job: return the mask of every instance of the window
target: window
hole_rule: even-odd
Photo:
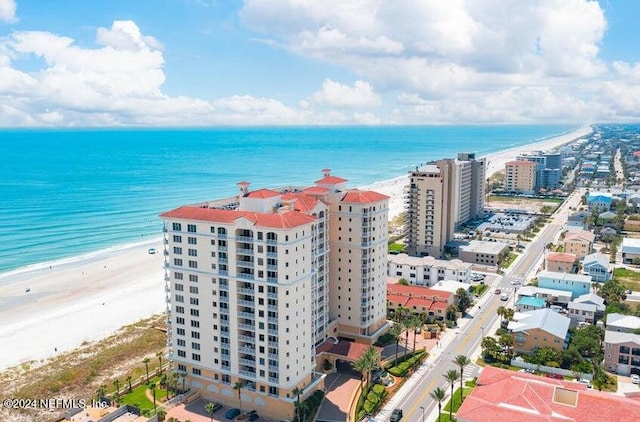
[[[178,291],[183,291],[183,285],[181,284],[176,283],[175,286],[175,290]]]
[[[195,353],[192,353],[192,360],[196,361],[200,361],[201,359],[200,355]]]
[[[188,255],[191,256],[195,256],[193,257],[197,256],[197,250],[195,249],[188,249]]]
[[[184,312],[184,307],[182,306],[176,306],[176,313],[183,314]]]
[[[197,238],[195,237],[188,237],[188,244],[195,245],[197,244]]]
[[[173,249],[173,253],[179,255],[183,254],[182,253],[182,248],[180,247],[174,246]]]
[[[190,274],[189,277],[189,281],[192,282],[198,282],[198,276],[196,275]]]
[[[177,334],[183,336],[187,333],[186,332],[185,329],[181,328],[177,328]]]
[[[186,343],[184,339],[178,339],[177,341],[177,345],[180,346],[185,347]]]
[[[173,235],[173,241],[176,243],[181,243],[182,239],[183,238],[179,235]]]
[[[178,350],[177,353],[179,357],[187,358],[186,357],[186,352],[183,350]]]
[[[201,370],[198,368],[192,368],[192,374],[195,375],[201,375]],[[196,360],[195,358],[194,360]],[[199,360],[198,358],[197,360]]]
[[[191,333],[191,337],[195,339],[199,339],[200,337],[200,333],[196,331],[192,331]]]
[[[195,309],[191,309],[190,312],[191,316],[195,316],[198,317],[199,315],[199,310]]]
[[[183,273],[179,272],[175,272],[177,273],[174,273],[174,278],[177,280],[183,280]]]
[[[187,231],[191,233],[195,233],[196,231],[196,225],[194,224],[188,224],[187,227]]]
[[[175,221],[172,225],[173,231],[181,231],[181,223],[175,223]]]
[[[195,320],[191,320],[190,323],[191,321],[191,327],[198,328],[199,328],[199,321]]]
[[[182,325],[184,325],[185,321],[186,320],[182,317],[176,317],[176,323]]]
[[[195,306],[199,305],[199,299],[197,298],[190,297],[190,304],[193,305],[197,305]]]
[[[189,286],[189,292],[193,294],[198,294],[198,287],[196,286]]]
[[[189,260],[189,264],[188,262],[189,268],[195,268],[199,267],[197,265],[197,261]]]
[[[174,265],[177,266],[182,266],[183,264],[182,259],[176,258],[174,258]]]
[[[192,349],[196,350],[200,350],[200,344],[201,343],[193,342],[191,344]]]
[[[175,298],[175,302],[182,303],[184,302],[184,296],[180,295],[176,295]]]

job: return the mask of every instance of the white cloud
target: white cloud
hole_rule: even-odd
[[[18,19],[16,16],[16,12],[17,6],[15,0],[0,0],[0,20],[9,23],[14,23],[18,21]]]
[[[378,94],[375,93],[372,87],[369,83],[360,80],[355,82],[353,88],[328,79],[322,83],[322,90],[313,94],[310,98],[311,101],[317,104],[328,107],[344,108],[373,107],[381,104],[381,100]]]

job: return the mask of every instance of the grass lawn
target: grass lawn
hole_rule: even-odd
[[[485,284],[480,284],[476,285],[472,285],[471,288],[473,289],[472,292],[474,295],[481,296],[489,289],[489,285]]]
[[[147,397],[146,392],[148,388],[147,384],[143,384],[133,389],[131,393],[126,394],[122,396],[121,401],[124,404],[128,404],[140,407],[141,410],[146,409],[150,410],[153,409],[153,402]],[[155,377],[149,381],[156,383],[156,405],[158,405],[166,399],[168,390],[159,388],[159,377]],[[152,392],[149,390],[150,396]]]
[[[633,271],[626,268],[615,268],[615,280],[619,282],[627,289],[640,290],[640,272]]]
[[[399,243],[391,243],[388,248],[390,253],[402,253],[404,250],[404,245]]]

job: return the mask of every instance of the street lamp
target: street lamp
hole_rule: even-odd
[[[420,406],[420,408],[422,411],[422,422],[424,422],[424,414],[425,408],[422,406]]]

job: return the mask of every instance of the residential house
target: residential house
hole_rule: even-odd
[[[567,220],[566,225],[568,227],[577,227],[585,230],[588,228],[587,221],[591,214],[589,211],[580,210],[582,211],[577,211],[570,215]]]
[[[605,236],[614,236],[618,233],[617,232],[616,228],[612,227],[605,227],[600,230],[599,235],[601,239]]]
[[[588,206],[590,211],[597,210],[600,212],[609,211],[611,206],[612,200],[612,196],[610,193],[596,192],[592,192],[587,195],[587,200]]]
[[[574,253],[579,261],[580,260],[591,253],[592,253],[595,236],[593,233],[585,230],[568,231],[565,234],[563,242],[563,248],[565,253]]]
[[[515,422],[549,422],[572,421],[589,422],[638,420],[635,416],[640,415],[640,401],[635,397],[626,397],[593,389],[588,389],[586,385],[571,381],[561,380],[498,368],[486,365],[478,377],[477,384],[465,399],[455,416],[458,422],[510,421]]]
[[[607,282],[611,277],[611,272],[609,268],[609,256],[599,253],[593,253],[585,257],[583,261],[582,268],[583,273],[590,276],[592,281],[599,282]]]
[[[517,294],[518,298],[527,297],[534,297],[542,299],[549,305],[556,305],[565,308],[572,299],[572,293],[568,291],[557,290],[532,286],[524,286],[517,290]]]
[[[392,283],[387,283],[387,312],[393,312],[401,307],[408,309],[413,313],[420,314],[441,320],[446,317],[446,310],[448,306],[454,303],[454,294],[447,292],[420,286],[408,286]]]
[[[566,348],[569,342],[569,333],[570,319],[549,308],[544,308],[531,311],[513,316],[518,320],[509,321],[507,328],[514,341],[514,351],[517,353],[532,353],[536,348],[548,347],[560,351]]]
[[[605,336],[603,345],[605,357],[603,365],[605,369],[623,376],[628,376],[632,374],[640,375],[640,335],[632,333],[612,331],[608,329],[605,332]]]
[[[577,258],[575,254],[569,253],[554,252],[550,252],[546,254],[546,270],[551,271],[558,272],[562,272],[575,273],[576,268],[576,264]]]
[[[597,305],[589,303],[572,301],[568,305],[568,316],[571,320],[571,325],[576,326],[584,324],[594,324],[596,320]]]
[[[635,316],[631,315],[627,315],[616,313],[611,313],[607,315],[606,322],[606,330],[611,331],[620,332],[633,333],[640,330],[640,317]]]
[[[544,299],[531,296],[522,296],[517,302],[515,306],[516,312],[525,312],[540,309],[546,308],[546,302]]]
[[[606,307],[604,303],[604,299],[601,297],[593,293],[589,293],[580,296],[574,300],[574,302],[591,304],[596,306],[596,316],[598,320],[603,316]]]
[[[504,255],[508,254],[509,248],[508,244],[503,242],[494,242],[473,240],[464,245],[459,246],[458,256],[462,261],[467,262],[491,266],[496,266]]]
[[[621,249],[622,260],[624,264],[633,264],[634,258],[640,258],[640,239],[623,238]]]
[[[538,287],[567,291],[572,293],[572,298],[576,298],[584,294],[591,292],[591,277],[587,275],[562,273],[559,272],[543,271],[538,275]]]
[[[606,224],[606,223],[611,221],[616,217],[616,213],[615,213],[611,211],[607,211],[600,214],[599,214],[598,218],[602,223]]]
[[[423,286],[431,286],[441,280],[454,280],[460,282],[469,283],[471,274],[472,264],[464,262],[458,259],[450,260],[441,260],[431,256],[417,257],[402,253],[395,255],[390,254],[387,258],[387,270],[388,276],[393,277],[403,278],[411,284]]]

